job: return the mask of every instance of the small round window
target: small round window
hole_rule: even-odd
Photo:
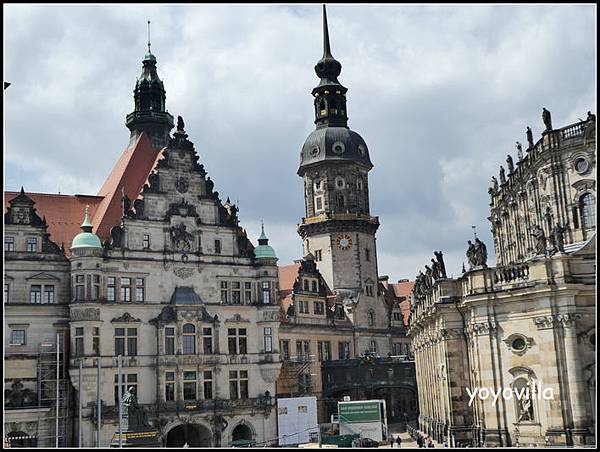
[[[516,337],[518,338],[514,339],[511,345],[512,348],[517,351],[522,351],[526,348],[526,344],[525,340],[521,337]]]
[[[345,149],[345,144],[340,141],[338,141],[333,144],[332,149],[334,153],[339,155],[340,154],[344,153]]]
[[[578,173],[584,173],[587,171],[589,166],[588,161],[584,158],[578,158],[575,163],[575,168]]]
[[[320,153],[320,149],[319,146],[314,146],[311,150],[310,152],[311,156],[315,157],[316,156]]]
[[[358,146],[358,150],[361,156],[365,156],[366,154],[366,150],[365,148],[362,144]]]

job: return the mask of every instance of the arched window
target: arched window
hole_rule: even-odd
[[[183,327],[183,354],[196,354],[196,331],[195,327],[191,324],[185,324]]]
[[[375,314],[373,310],[369,310],[368,313],[368,326],[372,327],[373,325],[374,327],[375,319]]]
[[[595,200],[594,196],[590,193],[586,193],[581,196],[579,201],[581,214],[581,221],[583,229],[592,228],[596,226],[596,215],[594,207]]]
[[[303,283],[304,287],[304,291],[309,291],[309,281],[306,279],[304,279]]]
[[[375,340],[371,340],[370,343],[370,352],[375,353],[377,353],[377,345]]]

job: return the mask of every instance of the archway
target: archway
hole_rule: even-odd
[[[238,447],[250,447],[255,445],[254,435],[251,427],[245,423],[241,423],[234,428],[232,432],[231,446]]]
[[[166,447],[182,447],[186,443],[191,447],[212,447],[212,435],[209,429],[199,424],[181,424],[168,431],[166,442]]]

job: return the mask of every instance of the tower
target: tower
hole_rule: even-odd
[[[379,225],[378,218],[369,216],[368,173],[372,168],[367,145],[359,134],[349,129],[346,101],[346,89],[338,80],[342,66],[331,54],[326,11],[323,5],[324,54],[314,67],[320,82],[313,90],[316,129],[307,137],[302,149],[298,174],[304,181],[305,215],[297,230],[303,240],[305,256],[310,252],[315,257],[319,270],[330,287],[347,306],[352,306],[360,300],[366,299],[365,303],[359,303],[366,308],[375,302],[377,295],[377,260],[375,244],[375,233]]]
[[[166,109],[166,94],[163,83],[158,76],[156,68],[157,61],[150,48],[150,41],[148,41],[148,52],[142,61],[143,67],[141,75],[137,80],[134,92],[134,111],[126,116],[126,124],[131,132],[130,139],[130,145],[142,132],[146,132],[155,148],[160,149],[168,144],[170,130],[174,127],[173,117]]]

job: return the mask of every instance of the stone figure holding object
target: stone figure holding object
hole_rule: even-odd
[[[507,157],[506,161],[507,163],[509,175],[513,173],[514,171],[514,165],[512,156],[509,154]]]
[[[443,258],[443,254],[442,251],[437,251],[439,252],[434,252],[434,256],[435,255],[439,265],[441,278],[447,278],[447,275],[445,265]]]
[[[531,128],[528,125],[527,128],[526,133],[528,144],[528,149],[532,149],[534,146],[533,136]]]
[[[543,108],[542,117],[544,124],[546,128],[545,131],[551,131],[552,129],[551,113],[545,108]]]
[[[499,173],[500,181],[501,185],[505,184],[506,182],[505,170],[504,169],[502,165],[501,164]]]

